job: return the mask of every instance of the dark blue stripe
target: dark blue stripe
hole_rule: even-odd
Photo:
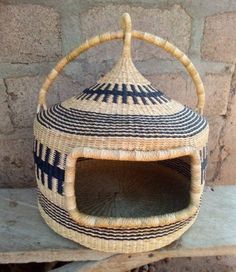
[[[168,97],[163,93],[161,91],[154,88],[150,85],[148,85],[148,88],[152,89],[151,90],[159,92],[161,99],[163,99],[164,102],[167,102],[171,100],[169,97]]]
[[[141,133],[137,133],[142,131],[138,130],[133,132],[135,133],[128,133],[122,132],[122,133],[115,131],[115,132],[111,130],[111,131],[105,133],[100,131],[101,130],[95,131],[75,131],[75,129],[65,129],[59,128],[50,122],[50,127],[62,132],[69,133],[75,135],[94,136],[115,137],[132,137],[137,138],[135,137],[152,138],[185,138],[193,136],[197,134],[203,130],[207,125],[207,124],[202,125],[200,128],[200,125],[197,129],[189,131],[185,135],[181,133],[175,134],[174,136],[173,132],[164,134],[160,133],[154,134],[152,130],[148,131],[144,129],[143,134]],[[37,121],[43,125],[45,124],[40,121],[40,120]]]
[[[130,84],[130,87],[133,92],[135,98],[136,97],[140,97],[143,103],[143,104],[147,105],[147,103],[144,97],[139,95],[139,92],[136,90],[136,86],[132,84]]]
[[[132,97],[134,104],[139,104],[136,93],[136,89],[134,87],[132,88],[130,84],[130,86],[134,94]]]
[[[109,90],[111,86],[111,84],[109,83],[106,88],[105,90],[105,94],[102,101],[105,102],[107,102],[110,95],[109,92]]]
[[[144,86],[137,86],[137,89],[138,87],[140,91],[136,91],[136,86],[131,84],[130,85],[132,91],[128,91],[127,89],[127,85],[126,84],[122,84],[122,90],[118,90],[118,84],[115,84],[113,90],[109,90],[108,86],[105,87],[107,88],[102,89],[106,83],[102,83],[97,89],[93,88],[86,88],[83,92],[84,95],[76,97],[82,100],[86,99],[87,100],[92,99],[96,101],[98,100],[100,96],[107,96],[105,97],[112,95],[113,97],[113,103],[117,103],[118,97],[118,96],[122,97],[122,103],[127,104],[127,97],[132,97],[134,101],[137,100],[137,96],[141,98],[143,103],[147,105],[146,99],[148,99],[152,104],[156,104],[155,100],[159,102],[159,103],[168,102],[168,98],[161,99],[162,95],[163,96],[162,92],[159,91],[152,88],[153,91],[151,91]],[[143,88],[144,88],[149,91],[145,93]],[[103,101],[103,103],[107,101],[106,97]]]
[[[85,111],[75,115],[71,111],[71,109],[66,109],[57,105],[48,110],[43,112],[39,115],[41,120],[42,121],[46,119],[51,118],[57,122],[59,119],[61,123],[62,119],[65,125],[67,120],[69,125],[74,124],[78,125],[82,124],[87,126],[89,124],[94,127],[98,127],[102,125],[102,127],[109,125],[115,125],[116,127],[125,128],[134,126],[135,127],[139,126],[143,127],[145,123],[145,128],[149,127],[153,129],[158,128],[164,130],[171,128],[174,129],[187,128],[187,124],[191,128],[196,120],[206,120],[193,111],[189,110],[182,111],[182,116],[178,116],[179,120],[176,116],[169,115],[170,119],[168,118],[163,120],[159,119],[159,116],[153,116],[150,118],[145,119],[145,116],[141,116],[144,118],[139,118],[139,116],[134,117],[131,115],[127,115],[125,119],[123,114],[121,119],[114,118],[114,121],[112,118],[113,115],[104,116],[102,119],[99,113],[97,113],[94,115],[89,113]],[[120,116],[118,115],[114,115],[115,117]],[[176,128],[175,125],[179,125]]]
[[[119,123],[121,124],[115,124],[115,126],[106,122],[96,122],[96,120],[91,120],[87,122],[84,120],[80,120],[72,122],[71,120],[67,120],[63,119],[61,114],[48,114],[49,112],[45,113],[47,118],[46,122],[50,122],[54,124],[58,124],[58,118],[60,121],[60,128],[70,129],[74,130],[79,131],[83,129],[90,129],[91,132],[98,131],[107,132],[115,130],[120,133],[125,131],[126,132],[131,131],[129,132],[134,132],[134,129],[137,128],[139,129],[138,133],[143,129],[145,129],[146,134],[149,130],[152,133],[168,134],[169,133],[177,133],[181,132],[181,134],[187,133],[190,129],[191,131],[196,124],[197,129],[205,121],[201,117],[197,115],[192,119],[186,120],[184,124],[180,123],[177,127],[173,124],[167,124],[163,125],[160,123],[141,123],[143,124],[129,122],[125,124]],[[70,125],[73,124],[73,127]]]
[[[147,239],[161,237],[167,235],[176,231],[187,224],[195,215],[191,217],[181,221],[168,225],[161,227],[151,228],[150,227],[151,231],[143,231],[141,228],[138,233],[126,232],[126,230],[121,230],[119,229],[115,231],[109,229],[103,230],[106,228],[87,228],[83,226],[79,225],[69,218],[68,214],[65,210],[58,207],[47,199],[39,192],[39,200],[40,204],[46,213],[57,222],[61,224],[67,228],[87,235],[109,240],[134,240]],[[147,230],[150,228],[146,228]]]
[[[162,102],[160,98],[159,99],[159,94],[160,93],[156,92],[157,96],[155,97],[151,97],[152,92],[147,88],[145,88],[147,91],[149,95],[150,93],[150,97],[149,98],[152,103],[153,104],[157,104],[156,101],[160,103],[161,105],[162,103]],[[145,92],[144,92],[142,87],[140,86],[138,86],[139,89],[142,94],[145,94]]]
[[[66,109],[60,105],[56,105],[48,109],[48,113],[54,114],[55,112],[59,114],[63,117],[63,116],[67,117],[71,120],[82,122],[80,121],[87,120],[90,122],[94,120],[98,122],[107,122],[114,124],[124,122],[130,123],[130,121],[143,123],[144,122],[157,122],[160,124],[166,125],[170,120],[170,122],[179,124],[183,118],[185,123],[187,117],[189,118],[193,116],[199,116],[198,114],[187,108],[185,108],[179,112],[174,114],[162,116],[161,115],[155,116],[156,115],[151,116],[141,115],[131,115],[111,114],[95,113],[86,111],[82,111],[74,112],[74,109]],[[204,119],[203,117],[200,118]]]
[[[71,114],[69,110],[65,111],[59,109],[55,107],[56,108],[51,108],[46,112],[44,114],[45,118],[49,119],[51,118],[57,122],[59,119],[61,124],[62,121],[66,125],[71,126],[71,124],[83,127],[83,126],[92,128],[101,126],[103,128],[109,125],[109,127],[113,125],[117,128],[125,128],[129,127],[130,128],[139,126],[143,127],[145,123],[145,128],[160,129],[185,129],[188,125],[193,126],[196,120],[205,120],[193,112],[189,112],[188,115],[185,115],[177,120],[166,122],[154,119],[150,120],[145,120],[141,121],[137,119],[131,119],[128,115],[126,119],[122,118],[121,120],[110,120],[110,118],[99,119],[95,117],[90,117],[83,115],[75,117]]]
[[[49,163],[50,153],[51,152],[49,148],[47,147],[46,146],[45,158],[45,162],[48,163]]]
[[[60,175],[60,173],[58,173],[58,169],[61,169],[57,167],[60,163],[60,154],[56,149],[55,151],[53,164],[55,168],[56,166],[55,171],[55,175]],[[60,186],[58,181],[57,189],[57,191],[60,191],[60,188],[58,188]]]
[[[37,154],[38,146],[38,142],[39,141],[35,140],[35,152],[34,150],[33,154]],[[36,165],[36,174],[38,180],[39,178],[39,169]]]
[[[185,113],[192,113],[196,114],[198,113],[194,112],[189,108],[185,106],[182,110],[173,114],[165,115],[144,115],[136,114],[132,115],[118,114],[100,113],[87,111],[71,108],[68,109],[64,107],[60,104],[57,104],[48,109],[52,109],[56,108],[75,115],[73,116],[78,117],[82,115],[83,115],[91,117],[95,117],[98,119],[102,119],[102,121],[105,117],[106,119],[119,120],[123,118],[126,119],[127,117],[140,120],[141,121],[149,119],[153,120],[154,119],[162,120],[165,121],[168,119],[172,120],[175,119],[179,118],[179,116],[181,116]]]
[[[80,99],[83,100],[83,99],[86,95],[87,94],[82,91],[83,92],[76,96],[76,99]],[[98,83],[93,85],[88,89],[91,89],[96,88],[99,84]]]
[[[123,90],[122,97],[122,103],[125,103],[126,105],[127,101],[127,88],[126,84],[122,84],[122,92]]]
[[[94,100],[97,101],[98,101],[98,98],[99,100],[100,94],[98,93],[94,96]],[[106,84],[104,83],[100,85],[100,88],[104,87]],[[105,91],[106,93],[106,90]]]
[[[50,156],[51,151],[50,150],[47,146],[46,148],[45,157],[45,163],[44,164],[45,168],[49,168],[48,167]],[[51,178],[49,174],[48,179],[48,184],[51,184]],[[48,171],[49,171],[49,169],[45,170]]]
[[[42,154],[43,146],[40,142],[39,147],[39,157],[42,158]],[[41,178],[42,184],[45,184],[44,175],[43,171],[41,171]]]
[[[118,96],[119,94],[118,95],[119,91],[118,88],[118,84],[115,84],[112,91],[108,90],[105,92],[109,93],[109,97],[111,95],[113,95],[113,103],[117,103]]]
[[[44,161],[39,155],[38,157],[35,151],[34,154],[34,159],[37,169],[40,169],[42,174],[43,174],[43,181],[41,178],[41,180],[44,185],[44,174],[47,174],[48,178],[48,188],[51,189],[52,189],[52,178],[54,178],[58,180],[58,193],[62,193],[62,185],[64,181],[65,171],[60,168],[57,166],[49,164],[49,162],[48,161]],[[56,160],[58,160],[58,155],[56,155]]]
[[[184,138],[189,137],[195,135],[204,129],[207,125],[206,121],[199,116],[196,121],[188,126],[182,128],[168,127],[155,127],[155,129],[149,129],[147,124],[143,124],[139,128],[136,123],[137,130],[128,127],[123,129],[118,129],[114,130],[114,128],[105,127],[103,128],[94,126],[93,125],[89,131],[81,131],[81,127],[88,128],[89,123],[85,123],[82,127],[77,126],[69,127],[72,125],[68,123],[68,127],[64,125],[62,119],[58,124],[58,119],[56,119],[52,116],[53,117],[46,116],[44,110],[41,113],[42,119],[38,114],[37,119],[40,124],[45,125],[46,123],[46,127],[54,128],[60,131],[77,135],[98,136],[109,136],[114,137],[112,136],[131,137],[139,137],[152,138],[154,137],[163,138],[167,137],[172,138],[177,138],[179,137]],[[198,124],[194,129],[193,124]]]

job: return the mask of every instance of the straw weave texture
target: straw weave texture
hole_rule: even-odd
[[[34,147],[35,173],[39,191],[38,193],[39,209],[47,224],[59,234],[94,249],[112,252],[138,252],[147,251],[162,247],[180,237],[194,222],[199,210],[201,195],[204,187],[207,158],[208,122],[202,115],[205,99],[204,87],[197,71],[186,55],[167,41],[153,35],[132,30],[130,15],[124,14],[122,18],[122,31],[102,34],[87,41],[60,61],[48,76],[40,91],[39,97],[38,112],[34,122]],[[198,101],[196,111],[171,99],[139,73],[132,61],[131,54],[131,37],[147,41],[162,48],[178,59],[185,67],[195,84]],[[111,71],[101,78],[97,82],[71,98],[47,109],[46,104],[46,94],[52,83],[66,65],[91,47],[115,39],[123,39],[124,45],[122,55]]]

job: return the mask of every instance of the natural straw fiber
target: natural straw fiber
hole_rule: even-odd
[[[47,224],[60,235],[97,250],[112,252],[139,252],[152,250],[165,246],[180,237],[194,222],[198,213],[204,184],[207,158],[208,123],[202,115],[205,101],[205,92],[199,73],[186,55],[168,41],[153,35],[133,30],[129,14],[125,13],[122,17],[122,31],[107,33],[94,37],[75,49],[60,61],[47,77],[39,93],[38,111],[34,124],[34,154],[36,178],[38,186],[39,209]],[[141,75],[132,62],[131,53],[131,38],[140,39],[164,49],[183,64],[195,84],[198,100],[195,111],[168,97]],[[46,96],[50,86],[67,64],[92,47],[116,39],[123,39],[123,53],[111,71],[91,86],[69,99],[47,109]]]

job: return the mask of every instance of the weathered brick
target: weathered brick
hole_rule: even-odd
[[[192,100],[188,98],[191,97],[187,92],[187,81],[184,76],[180,73],[167,73],[163,74],[159,74],[148,76],[145,77],[151,82],[153,86],[165,93],[166,95],[175,100],[183,104],[189,105],[188,104]]]
[[[205,88],[206,98],[204,114],[207,116],[217,116],[224,115],[226,114],[229,96],[231,79],[232,75],[229,73],[224,73],[220,74],[208,74],[202,79]]]
[[[33,122],[33,119],[36,113],[37,102],[39,91],[44,79],[45,78],[37,76],[35,77],[26,77],[6,79],[6,85],[8,90],[9,100],[9,105],[12,112],[12,119],[14,126],[18,128],[31,127]],[[58,101],[58,96],[55,92],[51,95],[53,96],[53,101]]]
[[[209,60],[227,62],[234,63],[236,60],[236,33],[235,29],[236,21],[236,12],[226,12],[228,13],[219,14],[212,16],[206,18],[205,25],[203,42],[202,47],[202,58]]]
[[[84,82],[82,82],[83,84],[74,80],[72,80],[68,77],[64,76],[59,76],[54,83],[51,90],[49,91],[53,93],[53,92],[58,93],[60,102],[61,101],[63,101],[71,97],[80,93],[84,90],[85,86],[87,87],[89,86],[85,84],[84,86]],[[53,105],[55,103],[54,101]]]
[[[87,87],[96,82],[95,79],[97,75],[97,71],[92,70],[95,66],[99,67],[102,65],[91,64],[91,65],[88,69],[88,64],[84,65],[84,61],[82,61],[78,60],[80,61],[75,61],[71,63],[64,69],[63,74],[71,78],[75,81],[77,81],[82,85]]]
[[[119,22],[121,14],[124,12],[129,12],[133,21],[133,28],[135,29],[152,33],[164,38],[172,42],[182,50],[187,53],[189,45],[191,26],[191,18],[180,6],[175,5],[168,9],[133,7],[125,5],[107,5],[104,7],[94,7],[81,14],[81,26],[83,38],[88,38],[103,32],[112,31],[120,28]],[[111,42],[107,44],[99,46],[97,49],[91,50],[88,56],[89,61],[94,62],[100,62],[105,59],[113,59],[120,55],[121,44],[117,42]],[[133,49],[133,58],[137,60],[140,59],[147,59],[155,57],[160,58],[167,58],[167,54],[165,54],[159,49],[155,48],[155,46],[148,45],[141,42],[135,42]]]
[[[61,18],[61,22],[62,34],[61,32],[62,40],[62,45],[63,55],[64,55],[68,54],[71,50],[80,45],[82,41],[81,40],[80,21],[80,16],[81,15],[73,13],[68,14],[68,16],[64,16]]]
[[[217,74],[207,74],[204,76],[202,78],[205,89],[206,97],[204,113],[205,116],[210,117],[224,116],[226,114],[227,110],[232,74],[230,73],[221,73]],[[187,74],[185,76],[180,73],[166,73],[164,74],[158,74],[149,76],[145,76],[152,82],[152,84],[156,87],[160,89],[170,97],[194,109],[197,103],[197,97],[194,84],[190,78],[186,79]]]
[[[32,151],[32,139],[1,139],[0,142],[0,187],[27,187],[35,185],[33,160]]]
[[[231,112],[227,119],[226,126],[224,130],[223,136],[221,140],[222,150],[222,163],[220,172],[219,181],[222,184],[235,184],[236,170],[235,164],[236,160],[236,146],[235,142],[236,136],[236,96],[234,96],[232,101],[231,108]]]
[[[14,123],[14,126],[19,128],[26,127],[31,127],[35,116],[39,91],[45,77],[37,76],[35,77],[26,77],[7,79],[6,83],[8,90],[9,98],[9,102],[10,108],[13,114],[12,118]],[[48,105],[52,105],[60,101],[60,96],[62,100],[70,97],[77,92],[79,88],[77,84],[72,82],[66,77],[60,76],[54,83],[51,87],[47,96],[48,100]]]
[[[59,16],[52,8],[36,5],[27,4],[17,5],[6,5],[0,4],[0,35],[1,39],[0,48],[0,62],[23,63],[49,61],[57,59],[61,54],[61,46],[59,24]]]
[[[222,129],[224,125],[224,119],[221,117],[211,117],[208,119],[209,123],[210,132],[209,130],[208,150],[209,157],[208,161],[207,174],[207,181],[209,181],[214,182],[217,175],[218,175],[219,171],[218,167],[220,163],[220,146],[219,142]]]
[[[0,80],[0,118],[0,133],[7,134],[12,132],[13,130],[13,126],[10,119],[10,114],[8,106],[7,97],[6,88],[4,84],[3,80]]]
[[[203,83],[205,88],[205,93],[206,97],[205,102],[204,115],[208,117],[214,117],[226,115],[229,96],[232,73],[220,73],[216,74],[212,73],[213,74],[207,74],[204,76],[202,76]],[[175,74],[164,74],[156,78],[157,86],[163,86],[163,91],[167,93],[171,97],[182,103],[195,109],[197,102],[197,97],[195,87],[190,77],[187,78],[187,85],[185,79],[180,73]]]

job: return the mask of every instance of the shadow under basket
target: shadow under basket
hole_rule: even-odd
[[[80,159],[77,163],[77,171],[75,185],[77,207],[82,213],[98,217],[127,218],[143,218],[162,215],[176,212],[187,208],[190,202],[190,188],[191,178],[189,161],[189,157],[186,156],[182,158],[153,162],[118,161],[108,160]]]

